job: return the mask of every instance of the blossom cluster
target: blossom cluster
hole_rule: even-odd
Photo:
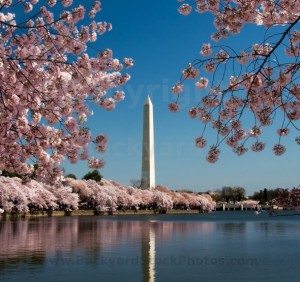
[[[93,141],[92,133],[85,126],[88,117],[94,113],[89,109],[92,102],[107,110],[115,109],[115,103],[124,99],[124,93],[117,89],[111,97],[107,96],[108,91],[123,85],[131,78],[128,73],[122,73],[123,69],[133,66],[133,60],[125,57],[123,62],[116,59],[110,49],[99,50],[95,58],[88,55],[89,47],[98,37],[111,30],[111,24],[106,22],[96,22],[95,17],[101,10],[101,2],[95,1],[91,6],[89,11],[82,5],[75,6],[72,0],[52,1],[46,1],[38,4],[39,0],[26,2],[15,0],[9,1],[0,1],[0,20],[1,24],[0,39],[0,94],[1,98],[0,107],[0,170],[5,170],[23,175],[35,175],[36,179],[50,183],[60,179],[62,172],[59,165],[65,158],[74,163],[81,159],[89,161],[89,167],[100,168],[104,162],[96,158],[89,158],[88,151],[88,144]],[[106,148],[106,143],[96,138],[96,148],[102,154]],[[24,20],[22,6],[28,18]]]
[[[100,183],[93,180],[75,180],[67,177],[58,187],[52,186],[33,180],[23,183],[21,179],[15,177],[12,178],[0,176],[0,210],[7,212],[13,211],[26,212],[36,210],[72,210],[80,208],[88,209],[92,209],[96,211],[113,211],[117,209],[171,209],[175,208],[180,209],[198,209],[204,211],[211,211],[215,209],[215,203],[208,194],[199,194],[183,192],[175,192],[165,187],[159,186],[150,190],[143,190],[131,187],[127,187],[110,180],[104,180]]]
[[[216,27],[217,31],[210,36],[214,40],[219,40],[222,38],[226,38],[231,34],[239,34],[246,23],[253,23],[257,25],[263,25],[268,28],[274,25],[283,25],[296,21],[300,14],[299,5],[299,1],[293,1],[283,0],[279,1],[271,0],[257,0],[253,1],[245,0],[241,0],[237,1],[233,0],[197,0],[194,6],[197,13],[209,12],[215,16],[214,25]],[[188,3],[182,3],[178,10],[180,14],[187,15],[192,12],[192,4]],[[193,2],[191,1],[184,1],[180,0],[180,2]]]
[[[141,189],[128,186],[124,186],[111,180],[102,180],[100,184],[92,180],[75,180],[67,177],[65,184],[73,189],[73,192],[78,193],[80,201],[87,204],[86,205],[90,208],[100,211],[113,211],[117,209],[168,209],[185,209],[189,208],[193,209],[197,209],[205,211],[211,211],[215,209],[215,203],[208,194],[204,194],[200,195],[193,193],[179,192],[175,192],[163,186],[158,186],[153,189]]]
[[[71,210],[78,209],[78,203],[79,199],[78,194],[72,192],[72,188],[67,186],[55,187],[32,180],[24,185],[20,179],[15,177],[13,178],[0,176],[0,208],[6,212],[16,211],[21,212],[27,212],[31,210],[48,210],[48,211],[60,209],[61,210]]]
[[[282,143],[283,137],[288,135],[292,129],[299,129],[297,123],[300,118],[299,54],[300,46],[300,34],[299,30],[300,14],[300,1],[289,1],[259,0],[255,1],[241,0],[200,0],[194,1],[180,0],[181,4],[178,10],[180,14],[189,15],[194,9],[197,14],[207,12],[213,14],[216,31],[211,36],[211,41],[219,41],[224,38],[240,33],[246,24],[260,25],[269,30],[262,33],[262,43],[252,43],[246,50],[236,50],[236,46],[231,46],[229,41],[219,46],[208,43],[203,44],[200,53],[200,58],[193,61],[183,71],[180,79],[171,90],[176,97],[175,102],[170,103],[169,109],[174,112],[180,111],[180,97],[189,94],[184,94],[184,83],[189,79],[193,79],[200,98],[198,104],[187,112],[191,118],[200,120],[204,124],[202,134],[195,139],[196,147],[203,148],[208,143],[204,134],[210,124],[213,129],[217,131],[217,141],[211,145],[206,159],[212,163],[217,162],[220,152],[220,146],[224,141],[236,155],[241,156],[250,149],[255,152],[263,151],[267,145],[259,139],[264,127],[279,124],[276,129],[278,142],[273,145],[272,149],[275,155],[280,156],[286,152],[286,148]],[[299,137],[294,140],[299,144]],[[252,124],[248,124],[252,119]]]

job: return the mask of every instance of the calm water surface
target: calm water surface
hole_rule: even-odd
[[[40,281],[44,282],[69,281],[132,281],[156,282],[161,281],[242,281],[300,281],[300,216],[291,216],[269,217],[266,212],[256,216],[253,212],[217,212],[209,214],[177,215],[81,217],[42,218],[30,220],[0,221],[0,281]]]

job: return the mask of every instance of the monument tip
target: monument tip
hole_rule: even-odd
[[[148,95],[145,101],[145,104],[144,105],[152,104],[151,100],[149,95]]]

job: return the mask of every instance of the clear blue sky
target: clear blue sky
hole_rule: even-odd
[[[102,156],[106,161],[106,167],[100,171],[106,179],[113,179],[128,186],[131,179],[140,179],[141,170],[142,114],[144,101],[149,94],[154,105],[156,176],[156,183],[167,186],[173,189],[187,188],[197,191],[205,191],[209,189],[217,189],[227,185],[245,187],[249,196],[255,191],[265,188],[288,187],[298,186],[300,182],[299,169],[300,147],[294,143],[294,137],[298,135],[296,131],[289,135],[282,143],[287,146],[287,153],[281,157],[273,156],[272,147],[278,139],[273,129],[264,129],[265,134],[263,140],[267,142],[267,146],[264,152],[260,153],[249,152],[240,158],[232,153],[230,148],[223,146],[219,161],[215,164],[208,163],[205,159],[207,148],[202,150],[195,147],[194,140],[201,132],[202,125],[199,121],[190,119],[187,114],[188,109],[199,100],[199,93],[191,86],[187,85],[186,89],[190,95],[186,95],[181,102],[181,112],[175,114],[168,111],[168,105],[174,98],[170,90],[174,83],[178,81],[182,69],[190,62],[198,56],[202,44],[209,41],[209,36],[214,29],[210,15],[200,15],[194,13],[187,17],[178,14],[177,9],[180,4],[175,0],[145,1],[132,0],[128,1],[114,0],[102,0],[103,11],[98,15],[101,21],[112,22],[113,30],[100,37],[96,43],[96,47],[100,49],[111,48],[114,52],[114,56],[118,58],[131,57],[135,59],[135,66],[128,70],[132,78],[127,85],[123,88],[126,93],[126,98],[123,102],[119,103],[114,111],[108,112],[94,107],[94,116],[90,117],[89,124],[93,134],[104,133],[109,136],[109,150]],[[74,165],[64,164],[67,173],[75,173],[79,178],[89,171],[85,162]],[[240,36],[230,39],[229,43],[239,47],[242,41],[245,45],[250,34],[253,38],[256,34],[252,28],[247,28]],[[208,138],[214,140],[215,134],[210,134]]]

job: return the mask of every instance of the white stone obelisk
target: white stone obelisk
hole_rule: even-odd
[[[155,170],[154,147],[154,134],[153,111],[153,105],[151,101],[149,95],[144,104],[143,127],[143,135],[142,164],[141,187],[142,189],[153,188],[155,187]]]

